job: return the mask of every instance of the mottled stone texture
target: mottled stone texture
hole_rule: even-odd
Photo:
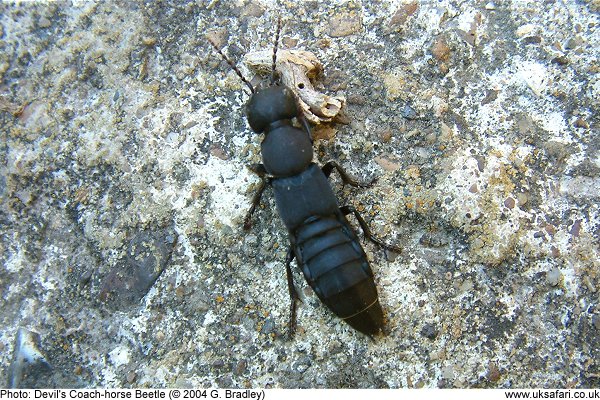
[[[598,1],[527,2],[438,0],[395,2],[222,2],[106,2],[0,3],[0,295],[0,386],[7,385],[18,352],[15,339],[20,328],[40,338],[36,348],[51,367],[43,374],[47,386],[73,387],[202,386],[233,387],[599,387],[600,381],[599,235],[600,165],[599,151],[600,55]],[[296,339],[287,342],[288,300],[284,264],[288,241],[268,191],[249,234],[242,231],[243,218],[259,180],[245,167],[260,160],[260,138],[250,132],[244,117],[245,86],[204,39],[209,31],[232,60],[241,60],[246,52],[271,48],[278,15],[283,17],[282,45],[312,51],[325,66],[315,89],[348,99],[345,123],[317,127],[315,147],[319,162],[335,159],[362,180],[378,179],[371,189],[354,191],[332,179],[341,203],[355,205],[378,235],[404,247],[395,258],[366,242],[387,320],[387,335],[372,342],[330,314],[297,274],[296,281],[302,296]],[[25,362],[19,385],[40,386]],[[240,65],[255,85],[262,80]]]

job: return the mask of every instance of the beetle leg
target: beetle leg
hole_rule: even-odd
[[[261,178],[261,184],[256,192],[253,197],[251,206],[246,215],[244,219],[244,224],[243,226],[246,231],[250,229],[252,224],[251,221],[252,216],[255,211],[257,206],[260,202],[263,193],[266,188],[268,183],[270,183],[270,178],[266,177],[267,173],[265,169],[263,164],[251,164],[248,168]]]
[[[343,215],[353,214],[357,220],[360,226],[363,231],[365,237],[372,242],[377,245],[384,249],[397,253],[401,253],[402,249],[396,246],[384,243],[381,239],[379,239],[372,234],[366,222],[356,209],[352,206],[344,206],[339,208]]]
[[[376,178],[371,181],[372,182],[366,183],[360,182],[349,175],[345,171],[336,161],[330,160],[322,167],[322,171],[328,179],[333,169],[336,169],[340,175],[344,184],[348,184],[354,187],[367,188],[371,186],[376,182]]]
[[[291,267],[291,261],[295,258],[295,254],[290,246],[286,258],[286,268],[288,287],[290,297],[291,301],[290,306],[290,318],[288,335],[291,340],[295,332],[296,328],[296,303],[299,298],[298,294],[294,285],[292,272]]]
[[[300,114],[297,118],[297,119],[301,124],[303,129],[306,133],[310,140],[311,144],[314,142],[312,136],[310,126],[307,119],[306,118],[301,112]]]
[[[257,163],[252,164],[248,165],[248,169],[249,169],[254,173],[260,177],[266,177],[268,173],[267,172],[263,164]]]

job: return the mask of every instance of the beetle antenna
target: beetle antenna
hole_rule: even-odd
[[[242,81],[244,83],[248,86],[251,92],[251,93],[255,93],[255,90],[251,83],[246,79],[238,68],[233,62],[233,61],[226,56],[217,46],[210,38],[207,38],[208,41],[212,46],[221,56],[228,64],[232,69],[239,77]]]
[[[272,66],[271,85],[275,84],[276,62],[278,46],[279,39],[282,26],[281,16],[278,16],[277,28],[276,33],[272,59]]]

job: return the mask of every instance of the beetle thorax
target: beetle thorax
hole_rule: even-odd
[[[307,133],[299,129],[292,126],[288,119],[286,123],[282,123],[266,133],[261,148],[263,163],[268,173],[277,177],[284,177],[296,175],[308,168],[313,159],[313,146]]]

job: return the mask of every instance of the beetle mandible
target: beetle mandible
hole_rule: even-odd
[[[313,144],[310,129],[299,108],[294,94],[291,89],[276,82],[275,69],[281,22],[279,18],[273,51],[271,83],[265,88],[255,89],[230,59],[209,39],[210,43],[249,88],[252,96],[246,106],[246,113],[249,125],[255,133],[264,135],[261,145],[262,163],[249,167],[261,178],[261,182],[244,221],[244,229],[250,229],[252,216],[266,187],[270,186],[273,190],[278,211],[288,231],[290,243],[285,262],[289,294],[291,299],[289,333],[292,337],[296,324],[296,303],[299,298],[293,282],[291,262],[295,258],[307,281],[321,301],[339,317],[355,329],[369,336],[379,333],[384,325],[384,315],[380,304],[372,270],[366,255],[355,232],[345,216],[351,214],[356,218],[366,238],[381,247],[399,253],[400,248],[385,243],[371,234],[366,222],[355,208],[347,205],[340,207],[328,179],[334,168],[340,174],[343,183],[356,187],[370,187],[351,178],[335,161],[328,161],[321,169],[313,160]],[[295,127],[291,122],[295,118],[301,122],[302,128]]]

